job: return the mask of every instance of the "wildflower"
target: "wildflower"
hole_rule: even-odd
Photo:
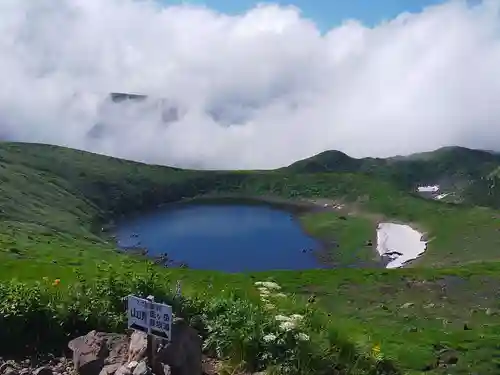
[[[263,340],[266,342],[272,342],[276,340],[277,336],[273,334],[268,334],[264,336],[263,335]]]
[[[372,355],[377,361],[381,361],[383,359],[383,355],[381,352],[381,348],[379,344],[376,344],[372,349]]]
[[[279,328],[284,331],[289,331],[295,328],[295,323],[292,321],[284,321],[280,324]]]
[[[275,297],[279,297],[282,298],[286,297],[286,294],[282,293],[278,293],[274,294]]]
[[[265,308],[271,310],[275,308],[275,306],[273,304],[267,303],[264,305]]]
[[[258,289],[261,295],[269,295],[270,293],[268,289],[263,287],[262,287],[258,288]]]
[[[306,334],[301,332],[296,335],[296,338],[301,341],[309,341],[310,337]]]
[[[60,282],[60,279],[55,279],[52,284],[54,286],[59,286]]]
[[[303,316],[299,314],[294,314],[290,316],[290,319],[293,321],[297,322],[302,320],[303,318]]]
[[[267,281],[263,282],[262,281],[259,281],[254,283],[255,286],[265,287],[263,288],[278,290],[282,288],[276,283]]]
[[[280,290],[281,288],[277,283],[271,282],[264,282],[263,286],[269,289]]]
[[[49,282],[49,278],[45,276],[45,277],[42,278],[43,280],[47,282],[48,280]]]
[[[275,318],[275,320],[280,321],[290,321],[290,318],[286,316],[282,315],[276,315]]]

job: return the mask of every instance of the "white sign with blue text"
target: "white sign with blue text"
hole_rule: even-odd
[[[150,334],[171,342],[171,340],[172,307],[168,305],[160,303],[152,302],[147,299],[140,298],[129,294],[128,299],[128,327],[134,329]]]

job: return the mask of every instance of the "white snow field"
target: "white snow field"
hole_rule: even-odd
[[[396,268],[401,267],[407,262],[417,258],[423,254],[427,247],[427,242],[422,240],[422,233],[419,232],[407,225],[391,223],[379,223],[377,229],[377,250],[380,255],[386,255],[392,260],[387,264],[386,268]]]
[[[440,186],[438,185],[433,185],[429,186],[421,186],[417,187],[417,191],[420,193],[435,193],[439,191],[440,190]]]

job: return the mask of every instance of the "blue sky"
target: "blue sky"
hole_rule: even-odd
[[[368,25],[374,25],[383,20],[392,18],[397,15],[406,11],[417,12],[427,6],[442,3],[444,0],[277,0],[269,2],[285,5],[294,5],[298,7],[302,10],[304,16],[314,20],[320,28],[324,30],[336,25],[346,19],[352,18],[357,19]],[[225,13],[240,13],[255,6],[260,1],[246,0],[189,0],[185,1],[177,0],[158,0],[166,4],[175,4],[182,3],[201,4]]]

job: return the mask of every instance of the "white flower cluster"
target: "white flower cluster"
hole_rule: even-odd
[[[269,310],[275,309],[277,307],[269,302],[269,298],[274,297],[285,298],[286,294],[278,292],[281,288],[276,282],[260,281],[255,283],[255,285],[259,291],[261,299],[265,304],[264,307]],[[279,314],[274,317],[276,321],[280,322],[279,327],[281,331],[287,332],[296,329],[298,324],[303,318],[303,316],[298,314],[294,314],[290,316],[280,315]],[[310,337],[306,334],[298,331],[295,336],[299,341],[308,341]],[[263,336],[264,341],[269,342],[274,342],[278,337],[273,333]]]
[[[303,319],[303,316],[298,314],[294,314],[290,316],[278,315],[275,316],[275,319],[280,322],[280,329],[284,331],[289,331],[296,328],[298,323]]]
[[[265,281],[261,281],[259,282],[255,282],[255,286],[262,287],[268,289],[276,290],[280,290],[281,288],[278,284],[274,282]]]
[[[255,285],[259,291],[261,299],[264,303],[264,307],[269,310],[275,309],[276,308],[274,304],[270,303],[269,298],[278,296],[281,297],[285,297],[286,295],[282,293],[275,293],[282,288],[276,283],[268,281],[260,281],[255,283]]]

